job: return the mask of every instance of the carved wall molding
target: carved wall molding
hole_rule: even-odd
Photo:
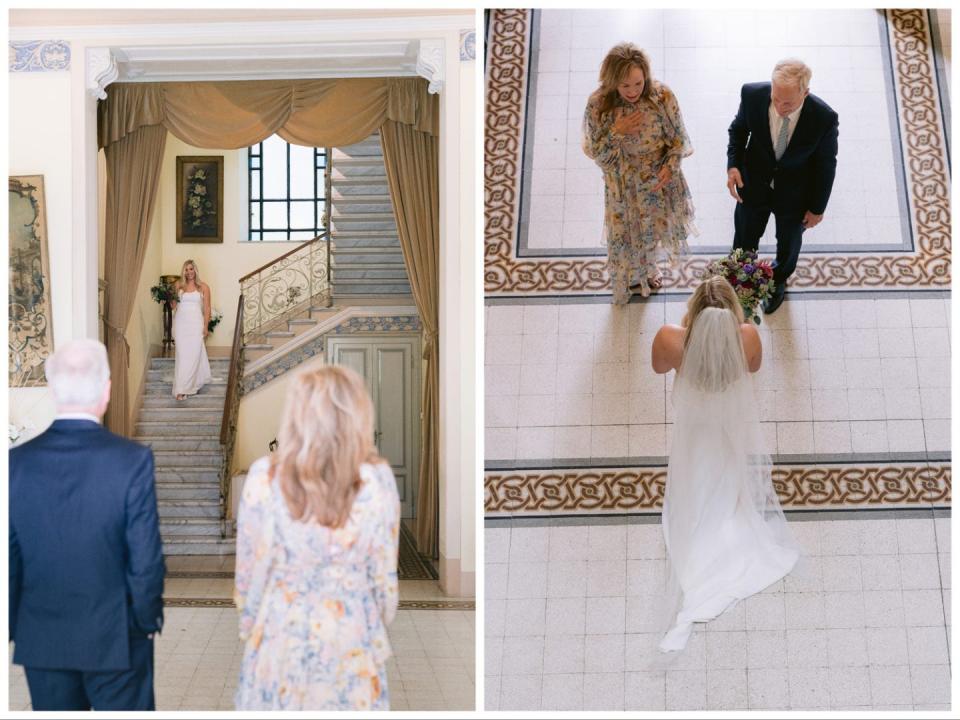
[[[443,41],[438,39],[424,39],[419,41],[419,45],[416,63],[416,74],[429,80],[428,92],[432,94],[439,93],[444,79]]]
[[[595,514],[609,514],[655,512],[661,509],[667,472],[665,467],[643,468],[561,469],[501,471],[486,472],[484,509],[487,516]],[[931,463],[900,463],[855,465],[774,466],[773,482],[781,504],[787,510],[809,509],[874,508],[951,506],[951,467],[949,462]]]
[[[9,45],[9,72],[25,72],[32,73],[70,70],[71,60],[71,49],[70,42],[61,40],[36,40],[16,41],[10,40]]]
[[[98,99],[105,100],[107,95],[105,90],[107,86],[119,78],[119,69],[116,57],[110,48],[86,48],[86,88],[89,93]]]
[[[887,10],[904,165],[909,192],[910,219],[916,241],[916,252],[834,255],[802,254],[790,286],[807,290],[869,289],[947,289],[951,282],[950,183],[928,17],[925,10]],[[604,293],[611,291],[603,257],[549,257],[518,259],[516,255],[528,68],[530,53],[531,11],[527,10],[492,10],[486,93],[485,140],[485,253],[484,286],[488,296],[542,295]],[[681,291],[692,288],[710,260],[709,256],[692,256],[665,272],[665,290]]]

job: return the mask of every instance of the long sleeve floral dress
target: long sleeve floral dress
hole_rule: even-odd
[[[676,97],[666,85],[654,82],[650,98],[630,104],[618,94],[613,110],[600,117],[599,98],[591,97],[584,113],[582,150],[603,170],[605,186],[605,237],[608,250],[608,272],[611,278],[614,304],[622,305],[629,302],[632,284],[648,290],[648,277],[655,277],[657,254],[662,252],[672,264],[679,254],[687,252],[687,236],[696,233],[691,193],[681,170],[681,159],[693,153],[690,140],[685,129]],[[617,118],[635,111],[643,112],[641,126],[637,134],[621,135],[612,128]],[[658,182],[657,172],[665,165],[670,168],[671,178],[662,190],[653,190]]]
[[[252,466],[244,486],[238,518],[235,600],[239,614],[240,637],[245,644],[236,697],[237,710],[389,710],[389,700],[385,664],[391,653],[386,627],[393,619],[398,606],[397,562],[400,507],[395,480],[388,465],[361,465],[362,486],[356,496],[346,525],[337,529],[292,519],[278,482],[272,480],[268,458],[261,458]]]

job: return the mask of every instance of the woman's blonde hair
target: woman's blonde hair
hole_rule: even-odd
[[[618,85],[624,81],[633,67],[639,67],[644,76],[644,85],[641,95],[642,100],[650,97],[653,87],[649,58],[645,52],[632,43],[625,42],[616,45],[608,52],[601,65],[599,76],[600,87],[591,95],[591,100],[598,102],[598,113],[601,117],[613,110],[618,94]]]
[[[197,264],[191,259],[184,260],[181,270],[179,284],[182,287],[185,283],[185,270],[188,265],[192,265],[195,273],[194,280],[195,285],[199,288],[201,283]]]
[[[711,307],[729,310],[735,317],[738,325],[744,322],[744,313],[735,290],[723,276],[715,275],[707,278],[697,287],[687,302],[687,311],[682,320],[682,325],[688,329],[684,339],[684,352],[690,343],[696,319],[705,308]]]
[[[278,480],[292,517],[299,520],[315,520],[323,526],[338,528],[346,523],[355,497],[361,485],[360,465],[381,462],[373,446],[374,416],[372,401],[362,378],[354,371],[342,366],[329,365],[299,374],[290,386],[278,436],[279,446],[272,460],[273,471]]]

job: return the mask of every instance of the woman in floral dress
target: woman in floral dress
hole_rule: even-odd
[[[687,236],[696,233],[691,195],[680,168],[681,159],[693,153],[691,143],[684,127],[676,97],[667,86],[652,79],[647,55],[631,43],[621,43],[609,51],[600,69],[600,86],[590,97],[585,111],[583,127],[583,151],[603,169],[605,186],[605,234],[608,251],[608,272],[611,278],[614,304],[627,304],[634,289],[647,298],[652,290],[662,287],[663,278],[656,265],[658,254],[665,255],[671,263],[687,250]]]
[[[298,375],[290,387],[279,436],[279,451],[254,463],[245,482],[238,519],[235,601],[239,612],[240,637],[245,643],[236,700],[239,710],[389,710],[389,700],[385,664],[391,652],[386,629],[398,607],[397,559],[400,506],[395,480],[388,464],[376,456],[373,445],[373,407],[363,381],[354,371],[336,365]]]

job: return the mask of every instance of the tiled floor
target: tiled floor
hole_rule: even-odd
[[[401,610],[388,630],[394,654],[388,662],[388,682],[393,710],[469,710],[475,707],[475,612],[458,610]],[[243,648],[237,637],[237,617],[235,609],[168,607],[165,611],[166,625],[155,646],[157,706],[159,710],[234,710],[233,701]],[[227,598],[232,590],[232,580],[167,579],[165,596],[216,599]],[[430,581],[401,581],[401,600],[445,599],[437,583]],[[29,709],[29,697],[22,668],[10,664],[10,710]],[[171,559],[170,569],[232,569],[232,563],[206,560]]]
[[[761,417],[771,452],[778,456],[818,455],[835,461],[854,454],[919,453],[941,458],[950,448],[950,304],[946,293],[890,297],[853,294],[807,295],[790,293],[776,314],[764,317],[760,329],[765,362],[755,377]],[[662,461],[668,452],[672,425],[671,393],[673,374],[655,375],[650,365],[652,339],[663,323],[678,323],[685,312],[686,295],[670,295],[619,308],[604,302],[541,300],[537,304],[495,303],[486,307],[486,458],[489,463],[613,459],[641,462]]]
[[[612,523],[531,525],[529,521],[489,522],[486,530],[485,707],[492,710],[720,710],[775,709],[948,710],[950,701],[950,520],[946,517],[860,512],[791,519],[791,526],[810,557],[806,579],[789,578],[742,602],[706,626],[698,625],[680,662],[669,670],[651,671],[646,659],[657,640],[654,595],[663,582],[665,562],[660,524]]]
[[[753,10],[740,12],[692,10],[545,10],[535,13],[526,148],[530,163],[525,173],[525,196],[519,243],[530,251],[561,253],[592,248],[602,253],[602,173],[580,148],[582,118],[588,96],[597,86],[597,74],[605,53],[615,44],[628,39],[648,51],[654,77],[667,83],[676,94],[695,153],[684,161],[683,171],[693,194],[701,235],[690,241],[699,248],[726,248],[733,235],[733,202],[725,187],[727,129],[736,112],[742,83],[768,80],[775,61],[790,55],[803,58],[814,71],[810,90],[831,105],[840,115],[841,137],[837,177],[825,222],[803,238],[807,246],[879,247],[898,248],[911,241],[904,221],[907,210],[902,188],[898,188],[895,153],[894,93],[885,41],[877,10]],[[773,243],[772,222],[764,242]]]

